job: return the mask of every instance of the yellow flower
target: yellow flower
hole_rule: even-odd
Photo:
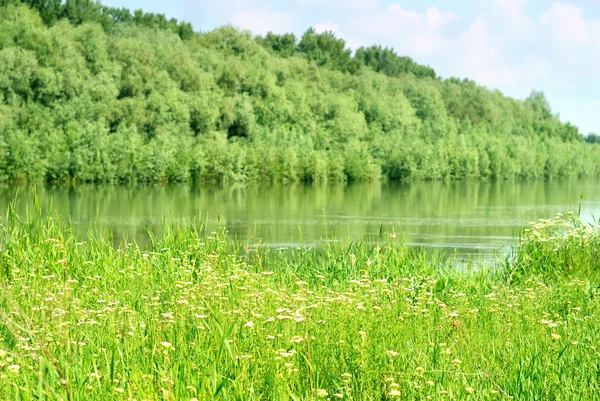
[[[172,344],[169,342],[164,341],[160,343],[163,347],[168,348],[172,347]]]
[[[391,397],[399,397],[401,394],[401,392],[396,389],[394,389],[390,391],[388,395]]]
[[[320,397],[326,397],[328,396],[328,392],[324,389],[318,389],[317,391],[317,395]]]
[[[561,336],[559,334],[553,333],[552,332],[551,336],[553,340],[560,340],[561,338]]]
[[[14,364],[7,367],[7,370],[12,373],[18,373],[20,369],[20,366],[16,364]]]
[[[466,387],[465,390],[466,392],[470,393],[470,394],[474,392],[474,389],[471,387]]]

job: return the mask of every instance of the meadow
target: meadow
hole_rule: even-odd
[[[574,213],[536,222],[524,228],[512,254],[487,266],[456,266],[454,261],[406,247],[393,231],[377,237],[378,245],[332,240],[317,248],[273,249],[259,243],[242,243],[221,230],[210,232],[202,222],[168,222],[160,236],[153,237],[150,250],[129,243],[115,249],[110,236],[91,232],[84,241],[58,216],[44,218],[39,210],[20,218],[12,208],[2,221],[0,251],[0,400],[375,400],[412,399],[452,400],[503,399],[577,400],[600,399],[599,309],[600,283],[598,276],[600,242],[597,227],[582,224]]]

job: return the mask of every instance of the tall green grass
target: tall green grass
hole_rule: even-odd
[[[403,246],[392,232],[381,238],[378,246],[328,241],[319,249],[271,249],[258,244],[234,242],[223,229],[210,233],[201,223],[174,223],[166,225],[160,237],[154,237],[150,251],[126,243],[115,249],[110,238],[92,232],[84,242],[74,236],[68,224],[35,211],[27,218],[20,218],[11,209],[0,227],[0,399],[43,400],[310,400],[466,399],[577,400],[600,398],[599,290],[595,256],[599,248],[597,231],[591,230],[585,242],[573,242],[581,226],[567,229],[567,236],[555,236],[550,228],[523,236],[510,269],[452,269],[452,263]],[[557,219],[545,224],[559,227],[565,221]]]

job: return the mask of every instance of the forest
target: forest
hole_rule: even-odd
[[[352,51],[331,32],[318,33],[310,28],[299,38],[292,34],[258,36],[227,26],[208,32],[195,32],[191,25],[157,14],[106,7],[88,0],[0,0],[0,181],[70,183],[97,182],[113,183],[198,181],[203,182],[296,182],[383,180],[514,179],[596,176],[600,173],[600,146],[595,135],[583,136],[575,125],[559,120],[542,92],[534,92],[524,100],[514,99],[465,79],[439,77],[435,70],[378,45]]]

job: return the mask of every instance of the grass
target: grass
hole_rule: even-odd
[[[131,244],[115,249],[110,238],[94,233],[84,242],[78,242],[68,225],[55,218],[42,218],[39,210],[22,220],[11,209],[0,229],[0,399],[15,400],[378,400],[398,399],[469,400],[495,399],[538,400],[600,400],[600,355],[598,230],[583,227],[575,217],[538,222],[525,231],[505,269],[477,268],[454,270],[450,264],[405,247],[391,234],[381,239],[379,246],[330,242],[320,249],[275,250],[234,241],[223,231],[208,233],[202,225],[172,223],[146,252]]]

